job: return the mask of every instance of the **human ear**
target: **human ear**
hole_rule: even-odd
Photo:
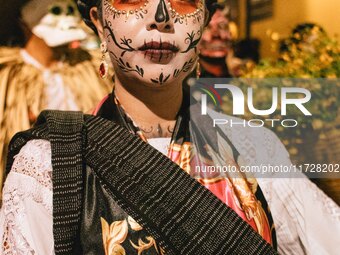
[[[99,12],[97,7],[92,7],[90,10],[90,17],[92,22],[96,28],[99,36],[102,42],[104,40],[103,29],[101,17],[100,18]]]

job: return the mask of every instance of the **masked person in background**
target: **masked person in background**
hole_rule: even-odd
[[[303,176],[293,180],[273,178],[265,180],[249,178],[239,171],[241,165],[290,165],[289,156],[276,136],[265,128],[245,128],[229,129],[225,126],[216,128],[212,127],[211,118],[233,118],[212,111],[203,116],[197,103],[191,100],[183,81],[194,68],[198,60],[197,46],[203,30],[214,10],[213,1],[195,0],[143,0],[139,1],[101,0],[90,1],[79,0],[78,5],[84,19],[100,36],[103,48],[110,56],[116,74],[114,91],[99,104],[92,116],[74,112],[46,111],[39,116],[35,127],[14,137],[9,147],[8,174],[4,188],[3,205],[0,212],[0,242],[4,253],[28,254],[149,254],[186,255],[209,254],[219,255],[232,254],[277,254],[276,248],[284,254],[336,254],[339,227],[339,208]],[[237,169],[233,175],[217,175],[197,170],[223,164]],[[105,64],[101,69],[105,74]]]
[[[0,1],[1,27],[1,43],[5,46],[0,47],[0,184],[2,188],[2,179],[6,156],[6,151],[10,138],[18,131],[27,129],[34,123],[39,112],[44,109],[75,110],[87,111],[94,107],[99,100],[111,90],[110,85],[99,78],[97,70],[101,56],[93,56],[79,48],[74,49],[77,43],[87,38],[87,34],[81,26],[81,19],[75,2],[70,0],[43,0],[21,1]]]
[[[231,49],[232,43],[232,34],[230,28],[231,23],[228,17],[229,15],[229,7],[222,1],[218,1],[215,12],[212,16],[204,31],[200,42],[197,47],[199,51],[199,65],[196,66],[196,71],[189,76],[187,82],[191,86],[192,95],[196,100],[200,101],[202,91],[198,87],[194,87],[197,78],[208,78],[219,77],[230,78],[230,76],[226,61],[227,56]],[[209,103],[209,107],[219,112],[223,110],[215,105]]]
[[[236,29],[231,29],[232,27],[237,28],[231,24],[233,24],[229,19],[229,7],[221,1],[220,2],[216,10],[202,36],[202,39],[199,45],[200,54],[200,58],[201,78],[208,77],[222,77],[227,78],[231,77],[227,66],[226,59],[232,48],[233,35],[232,31]]]
[[[258,48],[260,43],[256,40],[249,40],[245,39],[241,40],[237,40],[238,34],[238,29],[236,24],[231,20],[230,7],[225,0],[218,1],[217,9],[210,22],[204,32],[199,46],[200,56],[200,78],[207,78],[220,77],[225,78],[240,77],[243,71],[257,63],[259,58]]]

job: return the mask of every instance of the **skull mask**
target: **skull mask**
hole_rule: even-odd
[[[33,0],[23,7],[22,14],[23,18],[34,34],[45,41],[48,46],[55,47],[77,40],[82,40],[86,38],[86,34],[81,27],[81,20],[75,3],[71,0],[56,0],[58,1],[45,0],[41,1]],[[40,20],[37,20],[39,16]]]

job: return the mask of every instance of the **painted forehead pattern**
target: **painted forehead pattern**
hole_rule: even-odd
[[[137,18],[138,17],[143,18],[143,14],[146,14],[148,6],[152,1],[163,4],[164,6],[168,5],[168,8],[171,14],[172,18],[176,18],[181,19],[193,17],[203,13],[204,9],[204,0],[110,0],[106,0],[104,5],[106,9],[110,9],[114,16],[114,17],[118,17],[122,15],[128,17],[135,14]]]

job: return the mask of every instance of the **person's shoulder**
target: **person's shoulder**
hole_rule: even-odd
[[[23,156],[23,155],[36,158],[45,155],[50,155],[51,145],[49,141],[44,139],[31,139],[33,140],[29,140],[20,150],[20,152],[14,157],[18,157],[19,155]]]
[[[11,172],[22,174],[33,178],[41,184],[48,188],[52,188],[51,179],[52,166],[51,159],[51,146],[49,141],[41,139],[35,139],[27,142],[21,149],[18,154],[14,156],[14,161],[11,168]]]
[[[20,48],[14,47],[0,47],[0,65],[2,66],[15,65],[23,62],[20,54]]]

